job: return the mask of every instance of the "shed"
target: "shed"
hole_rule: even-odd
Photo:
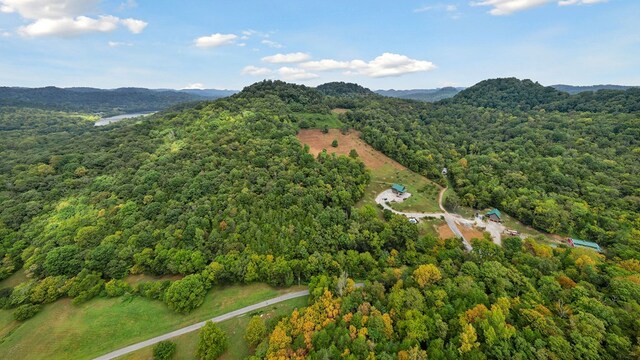
[[[501,212],[497,209],[494,208],[486,214],[486,217],[491,221],[497,222],[501,222]]]
[[[600,252],[602,251],[600,247],[597,243],[589,241],[571,238],[568,238],[567,241],[572,247],[583,247],[592,249],[597,251]]]
[[[405,193],[406,191],[406,187],[403,185],[394,183],[393,185],[392,183],[391,189],[392,189],[394,193],[401,195]]]

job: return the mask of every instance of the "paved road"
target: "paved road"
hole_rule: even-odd
[[[94,360],[104,360],[113,359],[155,344],[161,341],[167,340],[199,329],[205,325],[206,321],[204,321],[171,332],[151,339],[128,346],[99,357]],[[252,312],[261,308],[288,300],[309,295],[309,290],[303,290],[286,294],[261,302],[260,302],[216,317],[210,320],[217,323],[248,313]],[[358,288],[363,284],[357,284]]]

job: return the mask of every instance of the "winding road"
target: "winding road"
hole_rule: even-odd
[[[383,191],[376,197],[375,201],[384,208],[396,214],[403,215],[409,218],[414,218],[418,219],[423,218],[444,218],[447,224],[456,237],[461,238],[467,251],[471,251],[472,247],[469,241],[458,228],[457,223],[462,223],[470,226],[475,224],[475,221],[468,220],[457,214],[449,213],[443,206],[442,201],[443,195],[447,188],[443,188],[440,192],[438,202],[442,212],[434,213],[402,212],[395,210],[388,205],[389,201],[397,202],[401,202],[411,196],[410,192],[403,195],[397,195],[390,189]]]
[[[259,309],[265,307],[291,299],[302,297],[309,295],[309,290],[307,290],[289,293],[264,301],[215,317],[209,320],[197,323],[138,343],[122,348],[96,358],[93,360],[104,360],[113,359],[155,344],[162,341],[167,340],[191,332],[195,331],[203,327],[207,321],[211,321],[216,323],[231,319],[235,317],[249,313]],[[356,284],[357,287],[361,287],[363,284]]]

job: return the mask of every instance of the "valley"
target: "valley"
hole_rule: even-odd
[[[0,115],[1,159],[0,262],[0,353],[11,358],[95,358],[121,348],[278,296],[308,289],[309,294],[220,322],[229,344],[221,354],[224,359],[332,356],[363,358],[373,351],[394,358],[410,352],[425,353],[434,358],[499,357],[498,348],[512,356],[540,351],[559,356],[567,346],[577,346],[587,339],[598,344],[597,354],[608,356],[616,351],[632,356],[634,344],[638,265],[636,186],[638,117],[631,106],[623,113],[575,112],[576,97],[527,81],[500,79],[480,83],[445,101],[430,103],[383,97],[355,84],[331,83],[314,88],[277,81],[261,81],[230,97],[212,101],[180,104],[140,121],[124,121],[109,127],[94,127],[95,117],[80,113],[7,106]],[[175,358],[193,358],[203,331],[194,331],[169,340],[177,344]],[[260,341],[250,345],[244,337],[252,316],[264,315]],[[598,242],[603,252],[568,245],[567,236]],[[147,346],[123,357],[129,359],[149,358],[155,349]],[[592,101],[606,102],[636,96],[632,89]],[[488,221],[489,213],[498,214],[498,222]],[[588,103],[595,111],[607,105]],[[584,330],[596,325],[601,331]]]

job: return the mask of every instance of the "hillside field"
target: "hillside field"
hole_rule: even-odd
[[[407,187],[412,196],[401,204],[394,204],[394,208],[400,211],[411,211],[432,212],[439,211],[438,198],[439,186],[426,178],[413,172],[369,145],[362,140],[359,132],[352,130],[345,134],[337,129],[331,129],[325,134],[319,129],[301,129],[297,135],[300,142],[309,146],[309,152],[316,156],[325,149],[329,153],[348,156],[351,150],[355,149],[359,157],[371,172],[371,181],[365,191],[365,196],[357,205],[375,205],[375,197],[394,183],[401,183]],[[330,146],[334,139],[338,141],[338,147]]]
[[[0,310],[0,353],[6,359],[89,359],[125,346],[145,340],[188,325],[214,317],[233,310],[275,297],[284,293],[304,289],[304,287],[294,287],[286,289],[276,289],[264,284],[252,284],[221,287],[215,288],[207,294],[204,304],[186,316],[171,310],[162,302],[139,297],[97,298],[75,307],[68,298],[45,306],[43,310],[27,322],[20,323],[13,320],[12,310]]]

